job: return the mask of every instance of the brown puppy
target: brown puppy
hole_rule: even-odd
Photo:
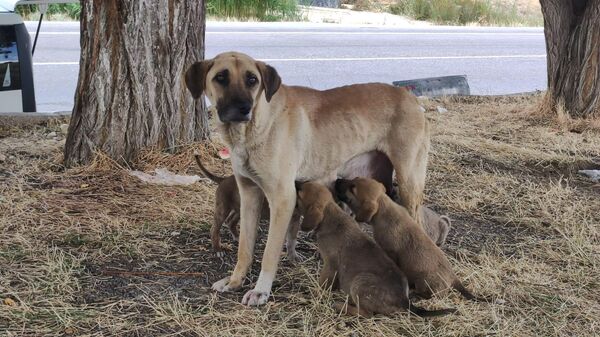
[[[415,286],[416,294],[424,298],[431,297],[433,293],[443,292],[450,288],[457,289],[466,299],[487,301],[487,299],[476,297],[465,288],[452,270],[451,265],[444,254],[427,235],[421,226],[417,224],[404,207],[391,200],[385,193],[385,188],[379,183],[371,179],[361,178],[350,180],[337,180],[336,185],[336,190],[340,199],[348,204],[355,214],[358,221],[367,222],[372,225],[375,240],[394,261],[406,275],[410,284]]]
[[[336,204],[330,191],[323,185],[312,182],[297,185],[297,196],[298,206],[304,217],[302,224],[302,230],[312,230],[316,232],[317,242],[324,264],[319,276],[319,283],[323,286],[335,289],[339,288],[350,296],[351,303],[346,312],[368,317],[376,313],[389,314],[402,310],[407,310],[414,314],[421,316],[435,316],[455,312],[451,309],[429,311],[410,305],[407,279],[401,271],[379,246],[360,229],[357,223]]]
[[[195,155],[195,159],[202,173],[218,185],[215,198],[215,204],[214,221],[211,228],[211,240],[212,246],[218,257],[222,257],[225,253],[221,243],[220,230],[223,225],[227,225],[235,241],[237,241],[239,236],[240,204],[240,196],[235,176],[221,177],[215,175],[205,168],[202,163],[199,155]],[[296,251],[297,237],[299,226],[300,217],[298,212],[294,212],[288,230],[286,244],[286,248],[288,260],[294,263],[298,261],[299,257]],[[263,203],[261,214],[261,220],[269,220],[269,208],[267,203]]]
[[[423,226],[426,233],[433,242],[439,247],[443,246],[445,242],[451,226],[451,221],[448,216],[443,215],[441,216],[434,211],[427,207],[422,206],[420,210],[423,221]]]

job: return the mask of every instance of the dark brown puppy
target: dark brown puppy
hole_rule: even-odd
[[[440,215],[426,206],[422,206],[420,210],[423,221],[423,226],[426,233],[433,242],[439,247],[443,246],[445,242],[451,226],[451,221],[449,217],[444,215]]]
[[[476,297],[464,287],[453,271],[449,262],[444,254],[427,235],[421,226],[416,223],[404,207],[391,200],[385,193],[385,188],[379,183],[371,179],[361,178],[350,180],[337,180],[336,185],[336,190],[340,199],[348,204],[355,214],[357,220],[369,223],[373,226],[373,231],[375,240],[407,276],[409,283],[415,287],[416,294],[424,298],[430,298],[432,294],[446,291],[450,288],[457,289],[466,299],[487,301],[487,299]]]
[[[235,241],[237,241],[239,236],[240,204],[240,197],[237,184],[234,176],[222,177],[216,176],[204,167],[202,163],[199,155],[195,155],[196,162],[204,175],[218,185],[216,192],[215,201],[214,221],[211,228],[211,241],[213,249],[219,257],[224,256],[225,252],[221,242],[220,230],[223,225],[227,225]],[[288,260],[292,262],[297,262],[299,257],[296,251],[297,237],[299,226],[300,217],[298,212],[294,212],[288,230],[286,244],[286,248]],[[269,208],[267,202],[263,202],[263,207],[261,213],[261,220],[269,220]]]
[[[312,230],[316,233],[318,248],[323,259],[324,264],[319,276],[319,283],[326,287],[339,288],[350,296],[351,301],[346,312],[368,317],[376,313],[389,314],[403,310],[408,310],[412,313],[421,316],[435,316],[450,313],[455,310],[450,309],[431,311],[412,306],[409,301],[408,285],[406,277],[401,271],[376,243],[363,232],[355,221],[336,204],[330,191],[323,185],[312,182],[297,185],[298,195],[297,200],[299,209],[304,215],[302,229],[306,231]]]

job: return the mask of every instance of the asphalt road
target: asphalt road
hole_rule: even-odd
[[[391,82],[397,80],[448,75],[467,75],[472,94],[502,94],[541,90],[546,87],[546,63],[543,30],[539,28],[424,27],[407,27],[403,28],[360,26],[342,26],[331,24],[290,23],[208,23],[206,38],[206,56],[211,57],[221,52],[233,50],[244,52],[256,58],[264,60],[278,69],[284,83],[310,86],[323,89],[352,83],[371,82]],[[34,56],[34,71],[38,111],[64,111],[72,109],[79,68],[79,23],[44,22]],[[33,37],[36,23],[28,21],[27,26]]]

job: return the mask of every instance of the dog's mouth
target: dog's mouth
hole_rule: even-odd
[[[226,123],[247,122],[251,120],[252,116],[252,102],[246,101],[239,101],[227,105],[223,104],[217,104],[217,111],[219,118],[221,122]]]

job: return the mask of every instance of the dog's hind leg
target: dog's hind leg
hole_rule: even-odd
[[[240,210],[241,214],[240,234],[236,266],[235,267],[231,277],[227,277],[218,281],[213,284],[212,289],[216,290],[220,292],[235,290],[241,287],[253,260],[253,255],[257,232],[257,228],[262,206],[263,198],[261,189],[254,183],[247,178],[235,176],[239,189],[241,204]]]
[[[429,134],[427,122],[423,116],[423,122],[425,125],[422,129],[416,128],[415,134],[395,134],[390,137],[392,140],[385,152],[386,152],[395,169],[398,188],[398,198],[401,204],[406,207],[410,214],[419,224],[423,224],[423,220],[419,211],[419,207],[423,202],[429,147]]]

